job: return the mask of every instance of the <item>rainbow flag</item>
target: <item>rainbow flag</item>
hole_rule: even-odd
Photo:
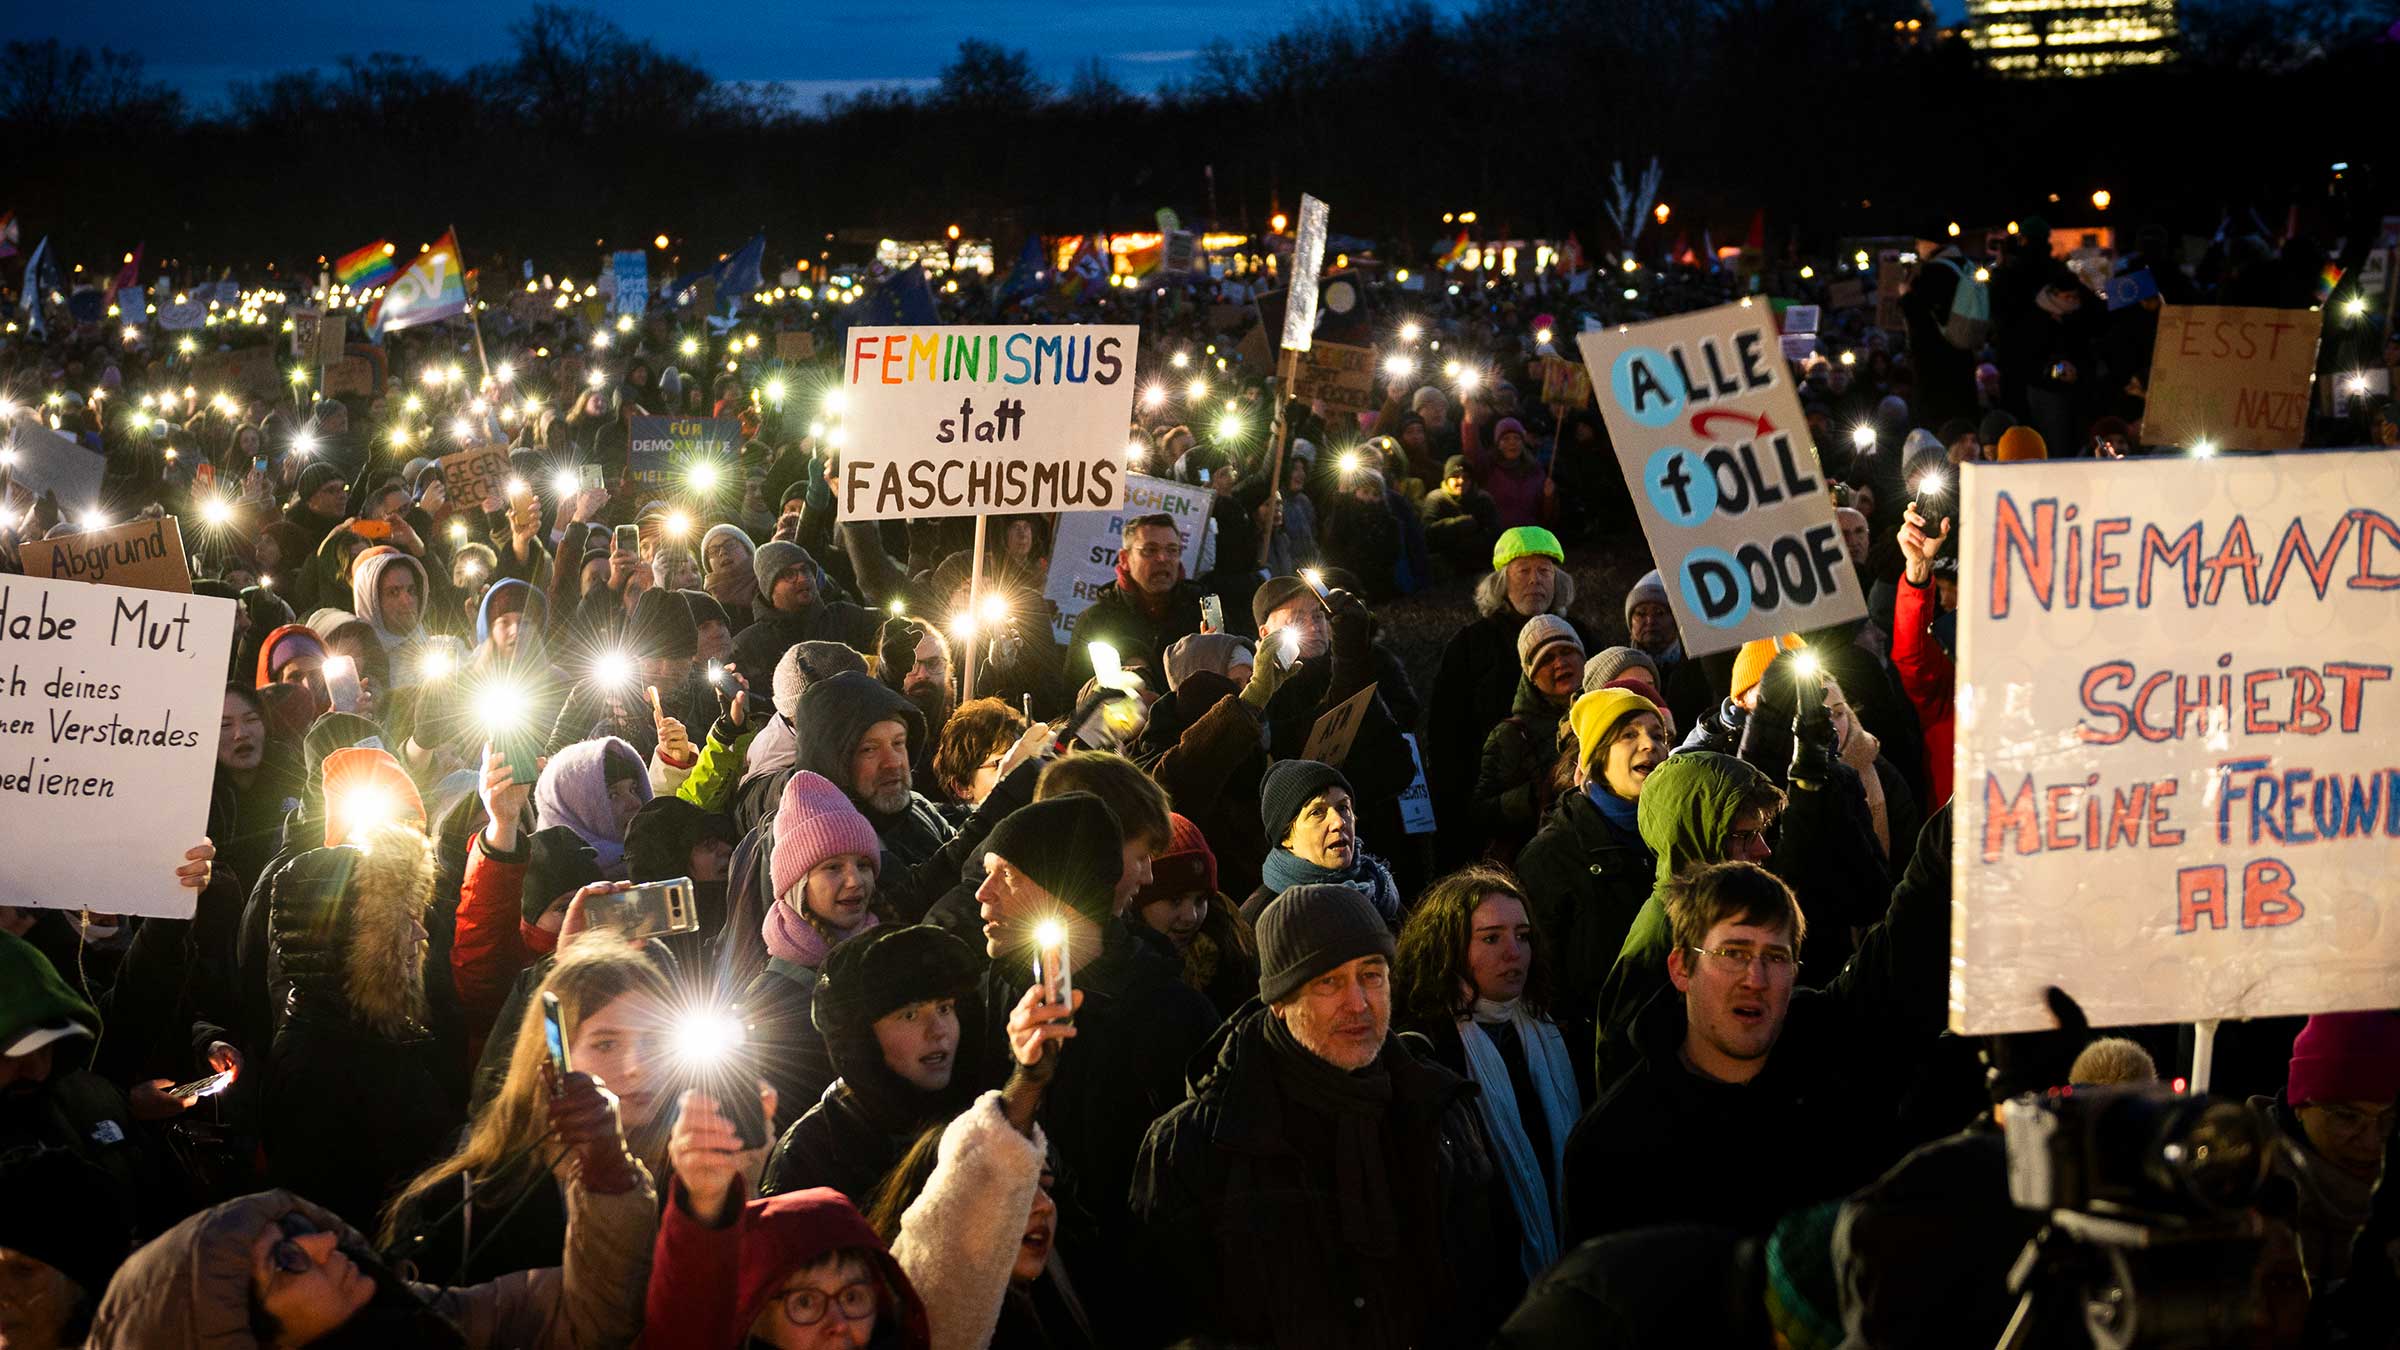
[[[468,304],[463,271],[454,232],[446,232],[442,238],[400,271],[366,313],[366,325],[372,337],[384,332],[437,321],[465,312]]]
[[[2333,292],[2338,286],[2344,274],[2342,269],[2337,263],[2327,262],[2323,267],[2318,279],[2317,300],[2321,304],[2329,300]]]
[[[364,289],[389,281],[399,270],[394,258],[395,247],[390,241],[379,239],[336,260],[333,269],[333,277],[336,282],[354,289]]]
[[[1451,248],[1437,260],[1436,266],[1445,269],[1456,266],[1473,248],[1467,230],[1462,228]]]

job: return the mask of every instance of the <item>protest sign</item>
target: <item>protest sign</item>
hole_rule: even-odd
[[[806,330],[779,331],[776,336],[776,359],[786,362],[798,362],[811,360],[816,356],[814,332]]]
[[[738,455],[742,441],[740,421],[728,418],[661,417],[632,417],[629,429],[628,480],[649,492],[664,492],[692,462],[707,459],[728,467]]]
[[[1803,362],[1816,353],[1818,339],[1814,333],[1784,334],[1779,340],[1780,353],[1786,361]]]
[[[1310,347],[1317,317],[1319,287],[1329,215],[1328,205],[1319,199],[1302,194],[1286,304],[1281,329],[1281,348],[1305,353]]]
[[[347,339],[348,321],[345,312],[335,311],[324,316],[318,327],[314,363],[322,368],[340,364],[347,352]]]
[[[177,520],[172,515],[137,520],[106,529],[25,543],[19,551],[26,575],[184,594],[191,593],[189,569]]]
[[[620,250],[613,254],[610,277],[613,281],[612,312],[640,316],[646,311],[648,300],[648,264],[646,252],[638,250]]]
[[[324,369],[324,391],[329,395],[352,395],[371,398],[376,385],[374,364],[367,357],[356,355],[345,355],[329,362]]]
[[[11,489],[35,496],[52,492],[63,509],[78,510],[97,503],[105,466],[105,456],[41,424],[29,411],[8,420],[4,452],[0,452],[0,464],[6,467]]]
[[[171,331],[187,331],[200,328],[205,323],[208,311],[205,303],[183,299],[160,306],[156,318],[160,329]]]
[[[318,350],[318,331],[323,323],[323,312],[314,306],[294,306],[287,315],[291,325],[290,356],[296,360],[312,359]]]
[[[194,383],[200,388],[237,390],[270,400],[288,396],[289,386],[277,365],[275,348],[271,346],[251,346],[230,350],[201,353],[195,360],[193,368]]]
[[[2162,305],[2140,432],[2144,445],[2189,446],[2205,440],[2221,449],[2286,450],[2299,448],[2305,426],[2322,317],[2315,311],[2265,308]]]
[[[1303,402],[1321,401],[1328,411],[1354,413],[1374,412],[1379,405],[1374,394],[1374,353],[1368,348],[1323,341],[1315,342],[1298,362],[1292,395]]]
[[[1304,746],[1301,758],[1339,767],[1344,762],[1379,686],[1370,684],[1319,717],[1314,724]]]
[[[2272,459],[2078,461],[1965,466],[1959,578],[1951,1029],[1973,1035],[2051,1026],[2042,990],[2054,983],[2075,997],[2096,1026],[2400,1006],[2400,933],[2384,896],[2400,852],[2400,685],[2393,682],[2391,593],[2400,581],[2400,458],[2354,451]]]
[[[115,913],[190,918],[197,893],[179,886],[173,871],[207,831],[225,658],[231,644],[237,601],[22,576],[0,576],[0,803],[0,900],[20,906],[105,909]]]
[[[1185,576],[1196,576],[1205,569],[1203,558],[1205,526],[1215,499],[1209,488],[1138,474],[1127,474],[1122,501],[1114,510],[1061,512],[1043,594],[1058,608],[1052,631],[1062,646],[1070,642],[1077,619],[1101,591],[1114,581],[1125,520],[1162,511],[1176,518]]]
[[[1909,285],[1913,260],[1887,252],[1877,262],[1876,326],[1889,331],[1902,331],[1906,325],[1901,303]]]
[[[1567,358],[1554,356],[1542,359],[1541,371],[1542,387],[1540,402],[1550,406],[1580,409],[1591,406],[1593,392],[1588,370],[1579,362]]]
[[[1167,232],[1163,252],[1163,271],[1170,275],[1188,275],[1194,271],[1198,256],[1198,241],[1195,233],[1179,229]]]
[[[505,498],[504,485],[510,473],[505,448],[486,445],[442,456],[437,462],[449,500],[459,509],[473,509],[488,499]]]
[[[1784,310],[1781,317],[1782,330],[1786,335],[1813,334],[1818,331],[1820,311],[1817,305],[1792,304]]]
[[[1122,497],[1139,333],[1134,325],[854,327],[847,336],[840,387],[847,397],[836,495],[842,520],[875,520],[1114,508]]]
[[[1836,310],[1863,308],[1866,303],[1866,294],[1863,282],[1853,277],[1832,281],[1827,288],[1827,306]]]
[[[1404,833],[1413,835],[1434,833],[1437,826],[1421,751],[1414,734],[1403,732],[1403,740],[1407,742],[1415,774],[1410,785],[1397,799]]]
[[[1741,303],[1649,323],[1579,333],[1585,367],[1610,388],[1598,400],[1679,623],[1686,653],[1700,655],[1731,649],[1751,639],[1834,624],[1866,615],[1864,589],[1843,549],[1828,491],[1766,306]]]

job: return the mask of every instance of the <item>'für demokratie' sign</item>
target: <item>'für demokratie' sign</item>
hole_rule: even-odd
[[[871,520],[1114,508],[1123,490],[1138,338],[1136,325],[862,328],[850,331],[843,361],[844,416],[836,491],[842,519]]]

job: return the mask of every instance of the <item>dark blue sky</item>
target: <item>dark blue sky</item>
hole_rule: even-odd
[[[677,3],[582,0],[631,32],[730,81],[787,81],[805,97],[878,85],[930,83],[962,38],[980,37],[1029,51],[1044,75],[1060,83],[1086,58],[1101,56],[1121,83],[1140,92],[1192,70],[1194,53],[1215,36],[1241,43],[1292,24],[1300,7],[1276,0],[1114,0],[1106,5],[1013,0],[717,0]],[[49,5],[7,0],[0,4],[0,32],[10,38],[56,37],[67,43],[130,50],[146,58],[149,73],[203,106],[220,100],[229,82],[381,50],[416,55],[439,67],[462,68],[506,54],[508,26],[530,9],[530,0],[411,0],[378,6],[350,0],[240,0],[206,5],[184,0],[77,0]],[[1434,0],[1447,13],[1468,9],[1467,0]]]

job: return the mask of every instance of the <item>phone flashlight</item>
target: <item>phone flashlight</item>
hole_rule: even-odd
[[[1072,976],[1068,950],[1066,925],[1053,917],[1037,922],[1034,931],[1033,977],[1036,984],[1044,988],[1044,1003],[1072,1006]]]

